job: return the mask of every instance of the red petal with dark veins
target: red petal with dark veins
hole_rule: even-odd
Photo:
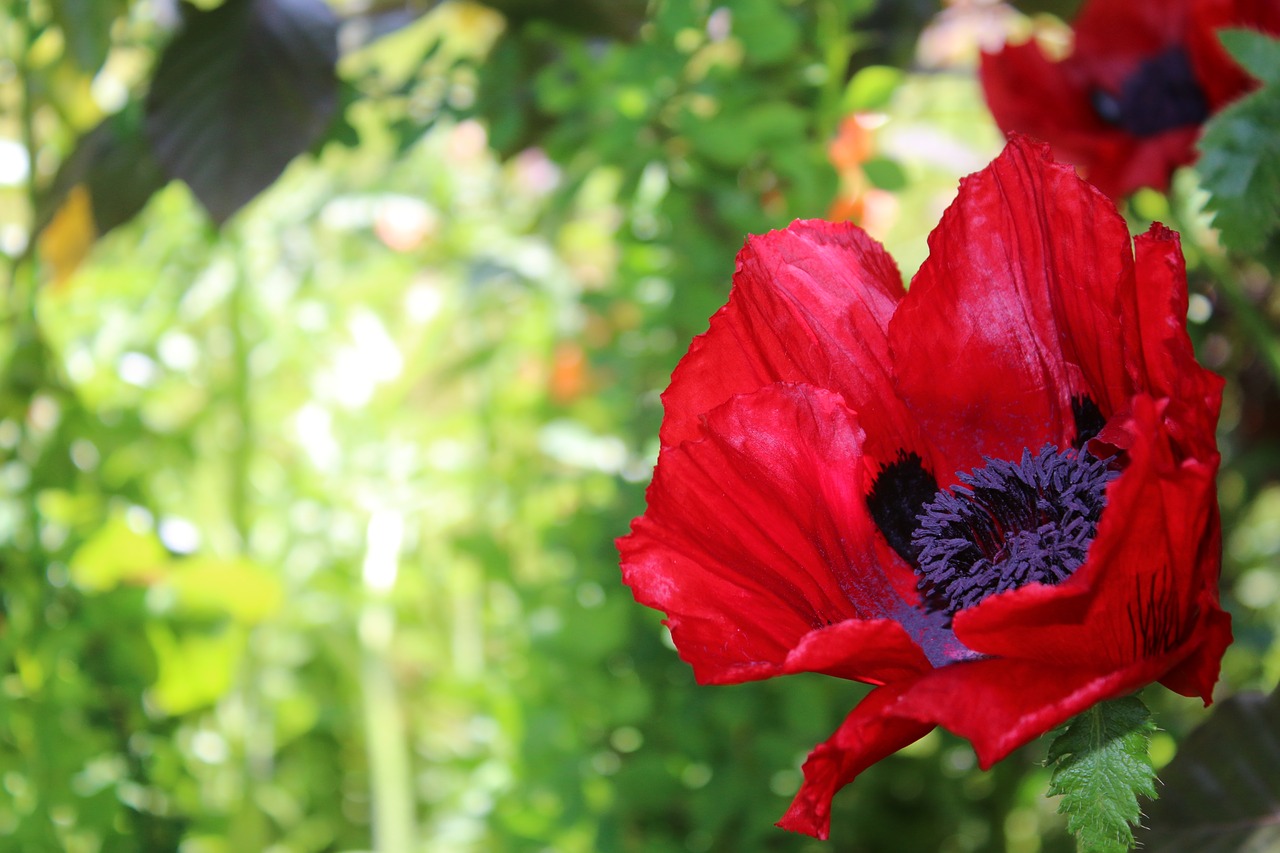
[[[1108,501],[1085,564],[1058,587],[1033,585],[989,598],[954,618],[955,635],[968,647],[983,654],[1031,661],[1047,673],[1058,667],[1095,670],[1128,668],[1150,658],[1166,660],[1156,677],[1182,662],[1183,657],[1166,658],[1180,648],[1184,657],[1223,648],[1223,636],[1229,638],[1229,621],[1221,619],[1216,595],[1220,565],[1220,535],[1215,496],[1216,454],[1207,459],[1187,459],[1178,453],[1158,402],[1140,395],[1121,428],[1129,433],[1128,466],[1108,490]],[[1208,702],[1217,673],[1216,663],[1182,675],[1198,677],[1194,691]]]
[[[777,824],[781,828],[826,840],[829,836],[831,803],[833,795],[869,766],[919,739],[934,728],[934,724],[888,715],[885,711],[895,704],[904,690],[914,682],[906,681],[878,688],[863,698],[831,737],[812,751],[803,765],[804,781],[787,812]]]
[[[874,465],[890,460],[902,446],[919,449],[914,426],[894,392],[886,336],[889,319],[903,295],[901,275],[882,246],[852,224],[816,221],[798,221],[783,230],[749,238],[740,254],[728,303],[712,317],[709,330],[694,340],[663,396],[665,411],[660,440],[667,447],[696,436],[698,416],[738,394],[750,393],[774,382],[803,382],[840,393],[863,421],[878,425],[866,450]]]
[[[1132,265],[1127,227],[1111,201],[1051,159],[1047,145],[1016,136],[990,167],[963,180],[958,197],[930,237],[930,254],[890,324],[890,344],[898,368],[899,390],[929,439],[953,464],[952,472],[982,466],[984,457],[1017,459],[1024,448],[1037,449],[1047,443],[1068,447],[1075,436],[1070,397],[1087,391],[1109,417],[1134,386],[1128,351],[1137,346],[1123,316],[1132,313]]]
[[[811,668],[878,683],[928,664],[909,632],[918,612],[896,594],[886,572],[908,570],[903,566],[882,568],[873,549],[874,533],[863,495],[862,431],[855,416],[838,395],[807,386],[777,385],[727,401],[706,416],[698,439],[662,451],[648,495],[648,511],[619,542],[625,580],[641,603],[666,611],[675,644],[702,682],[736,682]],[[847,620],[869,620],[860,628],[838,627]]]
[[[984,770],[1013,751],[1099,702],[1124,696],[1152,682],[1170,667],[1173,654],[1139,660],[1120,669],[1051,668],[1037,661],[994,658],[965,662],[935,670],[909,684],[900,699],[884,712],[924,724],[937,724],[970,741]]]

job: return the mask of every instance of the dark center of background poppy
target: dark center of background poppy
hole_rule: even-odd
[[[1105,504],[1105,487],[1116,475],[1104,461],[1073,449],[1061,451],[1049,444],[1035,454],[1025,449],[1019,462],[989,459],[986,466],[958,476],[962,485],[939,491],[920,511],[912,540],[921,587],[933,608],[952,614],[976,604],[989,595],[1032,583],[1055,584],[1065,580],[1084,562]]]
[[[1180,47],[1175,46],[1142,62],[1123,82],[1118,93],[1098,88],[1092,92],[1092,103],[1095,111],[1102,120],[1138,137],[1152,136],[1171,129],[1201,124],[1209,115],[1207,99],[1195,76],[1188,54]]]

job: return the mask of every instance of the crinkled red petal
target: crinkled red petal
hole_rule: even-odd
[[[885,709],[884,713],[928,724],[937,724],[970,741],[984,770],[1013,751],[1099,702],[1126,695],[1154,681],[1171,667],[1171,658],[1186,651],[1179,649],[1167,655],[1141,659],[1119,669],[1090,669],[1046,666],[1043,662],[1022,659],[994,658],[963,662],[935,670],[910,683],[897,702]]]
[[[863,494],[862,430],[854,414],[837,394],[806,386],[778,384],[730,400],[707,414],[696,439],[662,451],[648,494],[648,512],[634,523],[631,535],[619,540],[624,579],[641,603],[666,611],[675,644],[702,682],[736,682],[807,668],[878,683],[928,664],[902,624],[912,622],[915,607],[900,598],[872,546],[875,535]],[[858,628],[838,627],[847,620],[873,620]]]
[[[1182,452],[1187,457],[1204,458],[1216,453],[1215,431],[1220,409],[1223,380],[1197,363],[1191,343],[1185,329],[1188,301],[1185,267],[1178,234],[1158,223],[1134,240],[1137,282],[1135,290],[1139,304],[1137,322],[1132,324],[1139,330],[1145,368],[1140,388],[1157,398],[1169,398],[1172,408],[1169,421],[1174,440],[1184,446]]]
[[[875,465],[890,460],[899,448],[916,445],[914,425],[894,392],[886,336],[887,324],[903,293],[900,273],[882,246],[853,224],[816,221],[793,222],[787,229],[749,238],[739,256],[728,303],[711,318],[709,331],[695,339],[663,396],[665,411],[660,440],[667,447],[698,435],[698,417],[735,395],[749,393],[775,382],[802,382],[839,393],[864,422],[878,425],[865,450]]]
[[[1071,397],[1088,393],[1107,417],[1130,392],[1135,379],[1129,353],[1137,344],[1123,322],[1133,277],[1128,231],[1112,202],[1052,159],[1047,146],[1017,135],[989,167],[962,180],[959,195],[930,237],[930,254],[890,324],[890,344],[898,368],[899,390],[929,439],[958,471],[982,466],[984,457],[1017,459],[1025,448],[1037,449],[1047,443],[1066,448],[1076,438]]]

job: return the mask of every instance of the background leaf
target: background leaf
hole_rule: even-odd
[[[153,155],[143,132],[141,104],[133,104],[104,120],[80,139],[71,155],[65,160],[44,200],[40,217],[41,223],[47,223],[64,205],[71,190],[77,186],[84,186],[92,203],[93,223],[99,236],[126,222],[139,212],[154,193],[168,181]]]
[[[1273,81],[1280,79],[1280,41],[1255,33],[1229,31],[1223,35],[1223,42],[1250,72],[1271,83],[1220,112],[1207,125],[1199,146],[1202,152],[1198,167],[1205,187],[1212,194],[1206,208],[1215,212],[1214,223],[1226,245],[1240,252],[1258,251],[1280,227],[1280,135],[1274,131],[1280,124],[1280,85]]]
[[[187,6],[184,28],[162,54],[148,100],[146,129],[157,157],[172,176],[184,180],[219,225],[278,177],[288,163],[321,135],[332,119],[338,104],[336,18],[323,0],[230,0],[208,13]]]
[[[1266,697],[1258,693],[1243,693],[1220,703],[1212,717],[1189,735],[1173,759],[1162,771],[1161,800],[1147,805],[1149,828],[1138,832],[1138,841],[1147,849],[1164,853],[1262,853],[1280,848],[1280,691]]]

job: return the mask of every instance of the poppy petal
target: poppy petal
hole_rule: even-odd
[[[1127,695],[1158,678],[1170,665],[1171,655],[1145,659],[1119,669],[1046,668],[1043,662],[1002,658],[992,658],[963,662],[929,672],[926,676],[911,682],[900,698],[885,713],[927,724],[937,724],[972,742],[981,767],[986,770],[1009,753],[1101,701]]]
[[[785,815],[777,824],[780,828],[811,835],[823,840],[829,837],[831,803],[833,795],[868,767],[926,735],[935,725],[885,713],[898,701],[904,690],[915,682],[905,681],[878,688],[862,699],[833,734],[811,752],[803,766],[804,782]]]
[[[1048,443],[1067,448],[1075,436],[1071,398],[1091,389],[1105,416],[1133,387],[1126,370],[1126,336],[1122,323],[1121,294],[1133,276],[1128,229],[1111,201],[1052,159],[1047,145],[1016,136],[989,167],[961,181],[960,193],[929,238],[930,254],[889,325],[890,344],[898,367],[899,389],[931,442],[962,471],[981,466],[985,457],[1012,459]],[[1098,387],[1086,389],[1086,379]]]
[[[839,392],[864,422],[880,426],[866,451],[877,463],[889,461],[900,448],[913,445],[908,437],[916,433],[893,389],[886,334],[889,319],[903,295],[901,275],[882,246],[853,224],[797,220],[786,229],[750,237],[740,254],[728,303],[712,317],[708,331],[694,340],[663,396],[665,414],[660,436],[665,447],[697,436],[697,417],[737,394],[749,393],[775,382],[802,382]]]
[[[624,579],[641,603],[666,611],[675,644],[702,682],[735,682],[810,668],[877,683],[928,664],[913,639],[925,636],[928,619],[900,596],[875,555],[873,529],[863,496],[862,430],[855,415],[836,394],[809,387],[779,384],[730,400],[705,416],[698,439],[662,451],[648,495],[649,512],[633,524],[632,534],[620,540]],[[826,628],[849,620],[869,620],[865,626]]]
[[[1186,448],[1189,454],[1200,456],[1215,452],[1214,432],[1219,412],[1223,380],[1198,364],[1185,327],[1188,304],[1185,265],[1178,234],[1156,222],[1134,240],[1139,311],[1135,325],[1139,330],[1145,370],[1141,388],[1155,397],[1165,397],[1180,403],[1178,413],[1185,419],[1184,432],[1201,438],[1197,447]]]
[[[1117,3],[1112,0],[1089,0],[1080,11],[1072,25],[1074,36],[1073,57],[1083,57],[1096,69],[1097,81],[1115,88],[1132,69],[1136,62],[1181,43],[1195,0],[1169,0]]]

